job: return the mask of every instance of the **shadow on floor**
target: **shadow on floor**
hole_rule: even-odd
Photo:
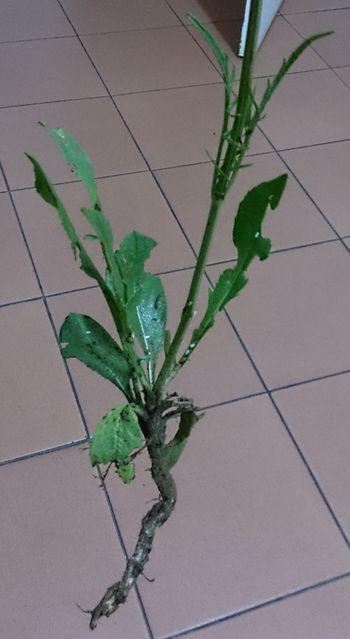
[[[232,5],[234,8],[232,15],[233,15],[232,21],[230,20],[217,21],[216,15],[213,10],[213,0],[199,0],[199,2],[205,11],[215,24],[216,29],[219,31],[230,51],[237,54],[240,41],[241,31],[246,1],[244,0],[232,0]]]

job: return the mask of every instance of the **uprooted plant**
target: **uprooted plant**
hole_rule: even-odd
[[[154,240],[134,231],[121,240],[118,251],[114,249],[114,241],[110,223],[103,212],[90,159],[68,132],[60,128],[47,130],[57,144],[64,158],[87,189],[91,207],[80,209],[92,228],[92,234],[80,239],[64,205],[36,159],[28,155],[34,167],[36,189],[43,199],[56,209],[63,228],[70,240],[74,256],[79,258],[81,269],[98,283],[112,316],[119,343],[98,323],[87,315],[69,314],[61,328],[59,337],[64,358],[76,358],[111,382],[124,394],[126,402],[111,409],[100,421],[90,441],[90,456],[92,465],[113,465],[124,483],[129,483],[135,476],[134,460],[140,451],[147,448],[151,463],[151,474],[159,492],[159,498],[143,518],[135,550],[128,560],[122,578],[110,587],[91,613],[90,628],[94,629],[102,616],[108,617],[126,600],[130,590],[149,558],[156,529],[165,523],[173,511],[176,501],[176,486],[170,471],[180,458],[192,429],[198,420],[198,411],[192,401],[167,391],[168,385],[187,362],[207,332],[214,324],[216,314],[241,292],[248,282],[247,270],[254,258],[267,259],[272,243],[260,232],[267,209],[276,209],[285,188],[287,175],[283,174],[251,189],[240,204],[233,224],[233,241],[237,254],[236,266],[224,270],[209,294],[207,306],[203,316],[185,345],[186,333],[194,316],[197,299],[220,209],[239,171],[245,167],[244,160],[252,135],[263,115],[267,104],[281,81],[292,65],[313,41],[328,34],[318,34],[306,40],[284,61],[276,76],[268,82],[259,100],[252,85],[252,74],[259,20],[260,0],[251,0],[246,48],[237,97],[234,93],[235,70],[228,57],[205,27],[194,16],[188,16],[205,39],[215,55],[223,79],[224,93],[224,109],[221,133],[213,169],[210,209],[186,302],[173,337],[166,328],[167,302],[160,277],[145,271],[145,263],[156,244]],[[94,240],[100,244],[106,267],[105,274],[101,273],[89,255],[83,240]],[[168,421],[174,418],[179,418],[178,431],[168,443],[167,431]],[[157,363],[164,352],[162,364]]]

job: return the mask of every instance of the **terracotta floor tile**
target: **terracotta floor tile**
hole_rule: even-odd
[[[140,582],[141,593],[157,639],[220,615],[227,614],[274,596],[349,570],[349,553],[345,544],[268,399],[257,398],[209,410],[194,430],[183,457],[174,472],[178,485],[178,504],[170,521],[159,531],[146,575],[156,578],[153,583]],[[146,460],[137,464],[135,481],[125,496],[115,479],[111,478],[108,485],[123,533],[130,547],[135,542],[141,513],[147,509],[146,502],[156,495],[147,474],[142,470],[148,465]]]
[[[91,157],[97,177],[126,173],[144,170],[146,166],[131,137],[116,110],[110,98],[101,99],[81,100],[14,108],[0,109],[0,131],[3,142],[3,164],[11,188],[15,189],[33,186],[33,171],[30,163],[23,153],[29,152],[38,158],[53,182],[75,181],[76,177],[67,166],[52,139],[42,127],[38,126],[38,122],[42,121],[53,127],[65,127],[85,149]]]
[[[122,570],[124,561],[104,495],[93,475],[87,454],[78,449],[69,449],[0,468],[2,513],[1,514],[2,528],[1,561],[3,570],[1,584],[2,631],[7,639],[49,637],[53,639],[83,639],[89,634],[88,617],[77,608],[76,601],[84,607],[91,607],[99,600],[105,588],[115,580],[116,572]],[[136,639],[146,639],[148,635],[134,593],[130,594],[129,602],[118,611],[118,615],[101,624],[95,632],[97,638],[106,639],[119,635]]]
[[[292,432],[308,461],[346,534],[350,536],[350,523],[348,487],[350,478],[350,474],[348,462],[350,445],[347,414],[348,416],[350,407],[350,374],[339,376],[319,381],[275,393],[275,398]]]
[[[208,160],[206,149],[211,155],[216,152],[217,140],[217,133],[221,124],[223,104],[223,89],[221,84],[201,86],[123,96],[116,98],[122,112],[153,168],[159,168],[194,163]],[[264,153],[272,149],[262,134],[258,130],[253,138],[250,153]]]
[[[193,265],[194,259],[186,241],[171,212],[161,195],[152,177],[147,172],[135,175],[121,176],[99,180],[101,198],[105,213],[111,219],[114,232],[116,249],[124,235],[135,229],[154,238],[159,244],[150,261],[150,269],[159,272]],[[55,210],[41,200],[33,189],[14,193],[15,200],[45,292],[51,293],[89,286],[96,283],[79,269],[79,264],[75,262],[68,239],[62,230]],[[91,228],[80,211],[80,207],[90,205],[82,184],[75,183],[59,186],[57,190],[72,217],[81,237],[91,232]],[[104,264],[98,243],[87,242],[88,251],[102,269]]]
[[[83,40],[91,56],[109,88],[112,94],[120,94],[215,82],[219,81],[219,75],[193,40],[184,27],[179,27],[152,29],[100,35],[85,36]]]
[[[322,10],[337,9],[346,8],[348,5],[346,0],[308,0],[307,5],[305,4],[305,0],[285,0],[280,9],[280,13],[299,13],[315,11]]]
[[[194,248],[198,252],[208,210],[212,169],[212,165],[207,163],[158,171],[157,176],[185,229]],[[285,248],[335,238],[334,234],[292,176],[289,176],[287,187],[277,214],[272,213],[267,218],[265,226],[265,234],[272,239],[274,249]],[[230,260],[236,255],[232,240],[233,219],[241,201],[249,189],[264,181],[278,176],[286,171],[285,165],[273,153],[250,158],[254,166],[240,172],[237,181],[223,206],[210,256],[208,261]]]
[[[172,384],[172,389],[192,397],[197,405],[205,406],[262,391],[262,387],[231,328],[223,314],[218,319],[215,327],[207,336],[192,357],[192,361],[185,366],[181,373]],[[121,394],[110,384],[75,361],[69,364],[85,411],[88,418],[89,427],[94,427],[106,410],[122,401]],[[66,316],[72,311],[92,316],[111,333],[115,333],[105,304],[99,291],[94,289],[50,298],[49,305],[58,329]],[[186,271],[175,274],[169,274],[162,277],[168,300],[169,329],[173,332],[184,301],[190,276]],[[207,298],[206,285],[204,285],[197,315],[203,314],[203,307]],[[216,374],[220,369],[220,377]]]
[[[2,435],[1,458],[6,459],[37,451],[84,437],[84,430],[53,333],[41,301],[36,301],[0,308],[0,322],[2,358],[6,364],[3,368],[1,377],[2,395]]]
[[[350,187],[349,181],[350,167],[350,141],[288,151],[282,154],[288,165],[302,183],[309,194],[341,235],[350,234],[350,220],[349,209]]]
[[[345,579],[285,600],[227,621],[218,624],[188,635],[188,639],[231,639],[236,636],[240,639],[282,639],[331,639],[347,639],[350,620],[348,601],[350,592],[350,586],[349,579]]]
[[[342,81],[350,87],[350,66],[346,67],[340,68],[338,68],[335,70],[337,75],[342,79]]]
[[[32,267],[8,194],[4,193],[0,195],[0,216],[1,230],[0,269],[1,275],[0,298],[0,304],[41,295]]]
[[[293,28],[281,17],[277,16],[274,21],[267,35],[258,52],[254,69],[254,77],[265,76],[275,74],[278,70],[284,58],[289,56],[292,51],[301,43],[302,39],[298,36]],[[242,63],[242,59],[235,55],[240,38],[241,28],[241,21],[224,21],[207,25],[210,31],[218,41],[221,47],[229,53],[233,61],[237,71],[236,77],[239,77]],[[325,68],[327,66],[315,52],[309,49],[303,55],[292,67],[293,72]],[[198,42],[205,50],[213,62],[217,65],[215,58],[209,47],[194,27],[190,27],[190,31]]]
[[[350,358],[347,337],[350,313],[350,299],[348,293],[348,283],[350,275],[350,262],[348,253],[339,242],[319,245],[272,255],[265,263],[255,262],[249,272],[250,282],[240,296],[228,304],[228,310],[267,384],[272,388],[348,369]],[[219,273],[219,267],[212,267],[207,270],[216,282]]]
[[[195,15],[198,19],[205,23],[220,20],[227,20],[241,18],[244,12],[244,2],[240,0],[233,3],[229,0],[220,0],[218,3],[217,0],[169,0],[169,3],[177,14],[186,25],[190,22],[185,17],[186,12],[190,12]]]
[[[36,38],[66,36],[74,33],[57,2],[54,0],[33,0],[29,3],[23,3],[22,0],[4,0],[2,3],[2,9],[0,29],[0,42],[7,41]]]
[[[75,27],[80,34],[152,28],[171,26],[180,24],[174,13],[167,5],[166,0],[129,0],[126,2],[123,0],[99,0],[98,10],[96,10],[96,4],[94,0],[62,0],[62,4]]]
[[[344,66],[350,64],[350,9],[343,10],[323,11],[288,16],[289,23],[304,37],[309,37],[315,33],[319,33],[331,30],[335,32],[332,36],[327,37],[313,43],[313,47],[330,66]]]
[[[350,104],[350,92],[335,75],[331,70],[320,70],[297,74],[290,74],[286,77],[269,104],[266,118],[261,122],[261,127],[273,144],[279,149],[284,149],[350,138],[350,120],[349,116]],[[257,80],[259,90],[264,88],[267,80]]]
[[[66,38],[35,40],[26,42],[1,44],[0,51],[2,66],[3,89],[0,100],[0,106],[10,106],[66,99],[101,96],[106,95],[106,91],[77,38]]]

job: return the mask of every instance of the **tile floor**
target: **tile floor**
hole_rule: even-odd
[[[209,25],[225,47],[238,36],[242,5],[232,0],[18,0],[3,0],[0,30],[1,83],[0,122],[2,172],[0,176],[1,266],[0,319],[2,352],[1,557],[0,607],[3,639],[81,639],[89,634],[87,619],[74,604],[91,607],[123,568],[125,553],[131,549],[146,502],[154,497],[144,458],[140,460],[137,478],[128,488],[112,480],[101,490],[88,462],[86,439],[100,417],[120,399],[113,388],[73,360],[66,368],[55,340],[61,322],[70,310],[91,314],[111,329],[99,292],[77,268],[53,212],[40,201],[33,189],[33,176],[23,151],[33,152],[43,163],[69,208],[77,212],[86,197],[37,121],[68,127],[93,157],[103,201],[118,237],[136,228],[160,241],[150,267],[163,275],[173,315],[181,309],[205,218],[211,169],[206,150],[215,151],[223,90],[214,60],[184,16],[188,9]],[[350,469],[350,342],[350,6],[346,0],[285,0],[257,58],[255,73],[258,90],[276,70],[280,59],[312,32],[333,28],[337,35],[315,44],[296,65],[273,100],[250,149],[252,167],[241,174],[230,201],[225,204],[207,269],[208,278],[215,278],[233,257],[230,238],[233,210],[250,186],[287,170],[289,181],[283,204],[265,225],[275,251],[269,260],[251,267],[251,283],[235,303],[231,303],[175,388],[190,393],[207,411],[175,473],[179,488],[179,503],[172,520],[159,532],[146,575],[155,577],[154,584],[142,579],[126,605],[95,632],[102,639],[167,639],[184,636],[195,639],[349,639],[350,618]],[[207,284],[203,288],[200,306],[205,303]],[[85,226],[73,211],[82,234]]]

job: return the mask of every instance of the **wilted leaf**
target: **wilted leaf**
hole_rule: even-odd
[[[127,397],[131,397],[131,391],[129,382],[130,376],[130,369],[127,361],[121,349],[105,329],[95,320],[85,315],[71,313],[65,320],[61,328],[59,337],[62,345],[62,354],[65,359],[72,358],[78,359],[87,366],[117,386]]]
[[[117,463],[117,469],[122,468],[122,473],[125,479],[131,480],[130,455],[135,449],[140,448],[143,442],[142,432],[139,425],[137,416],[132,405],[127,404],[125,405],[119,405],[108,412],[97,425],[93,436],[90,442],[90,458],[93,466],[99,463],[106,464],[113,462]]]
[[[183,451],[193,427],[198,420],[198,417],[194,411],[183,412],[181,416],[179,427],[173,439],[167,444],[165,452],[164,463],[169,471],[177,462]]]

